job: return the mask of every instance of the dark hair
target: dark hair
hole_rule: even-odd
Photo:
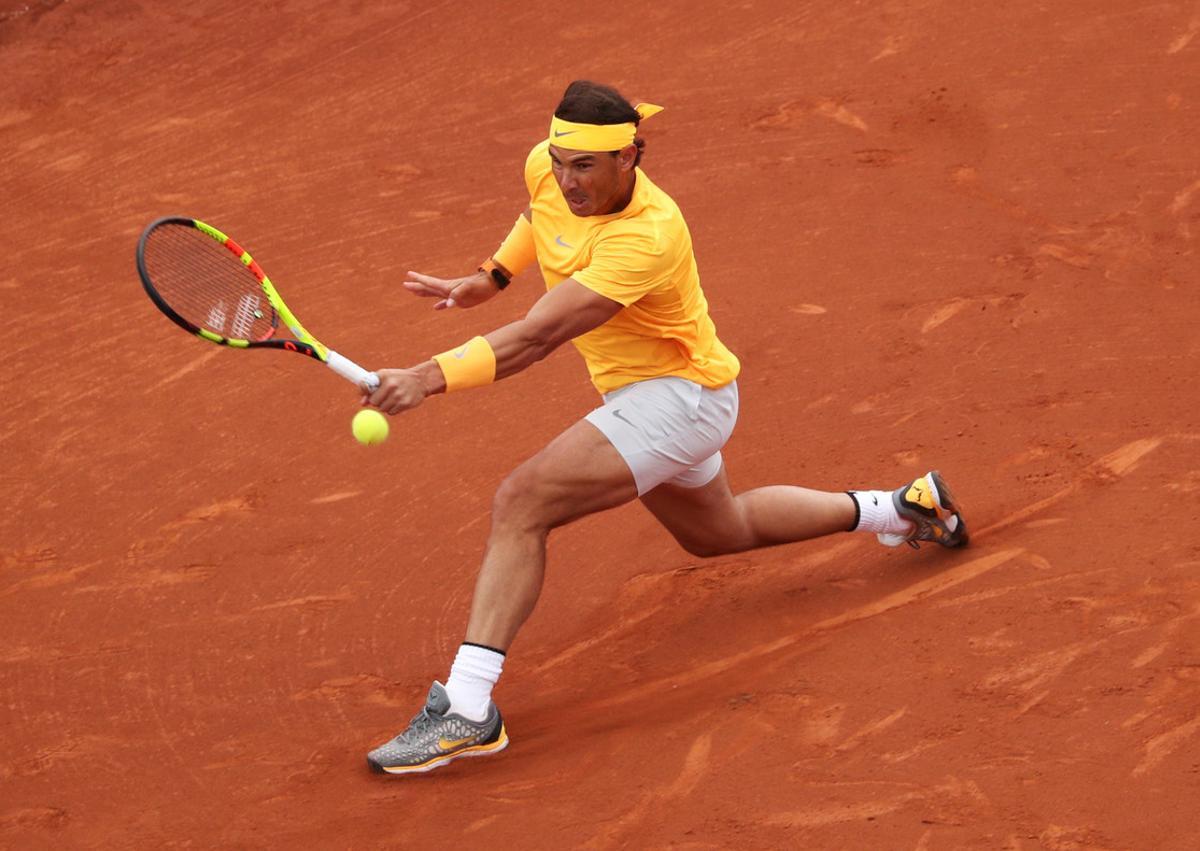
[[[601,125],[632,123],[639,126],[641,118],[634,107],[613,87],[586,80],[577,80],[570,83],[554,113],[555,117],[568,121]],[[634,165],[639,165],[646,144],[641,137],[636,137],[634,143],[638,149]]]

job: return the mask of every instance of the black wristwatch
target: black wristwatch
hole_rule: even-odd
[[[511,278],[490,258],[479,267],[479,271],[485,272],[492,280],[496,285],[499,290],[503,290],[509,285]]]

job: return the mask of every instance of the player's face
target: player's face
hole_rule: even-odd
[[[582,217],[605,214],[620,209],[627,203],[633,166],[636,155],[636,147],[632,145],[616,153],[580,151],[561,148],[551,145],[549,149],[554,176],[569,208],[574,215]]]

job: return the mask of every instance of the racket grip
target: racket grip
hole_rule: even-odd
[[[336,373],[357,386],[366,385],[373,391],[378,388],[380,383],[379,378],[374,372],[369,372],[351,360],[331,350],[328,350],[326,364]]]

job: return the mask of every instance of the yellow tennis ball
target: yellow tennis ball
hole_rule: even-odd
[[[352,431],[355,438],[361,443],[367,445],[379,444],[385,441],[388,435],[389,429],[386,417],[378,411],[373,409],[362,409],[354,417],[352,423]]]

